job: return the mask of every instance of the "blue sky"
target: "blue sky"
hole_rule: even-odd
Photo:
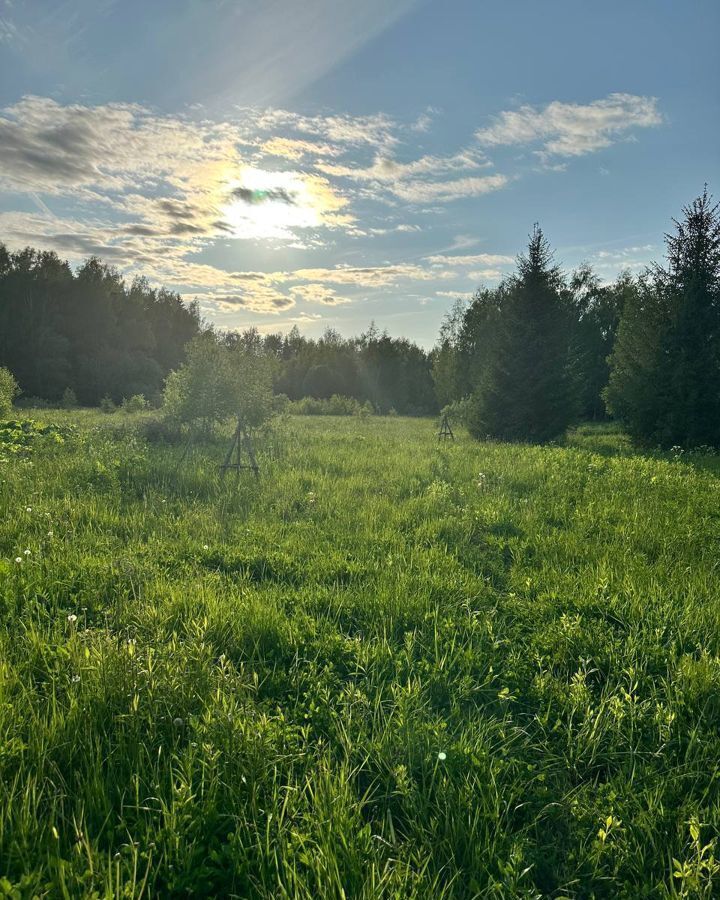
[[[143,0],[0,0],[0,239],[13,249],[28,244],[54,250],[75,264],[94,252],[132,278],[139,273],[199,301],[204,315],[219,326],[319,333],[329,326],[356,334],[371,322],[431,346],[449,305],[509,272],[535,221],[539,221],[566,270],[588,261],[605,280],[663,256],[662,232],[706,183],[720,193],[720,4],[715,0],[586,0],[266,0]]]

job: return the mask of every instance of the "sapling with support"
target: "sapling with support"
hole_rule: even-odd
[[[454,442],[454,434],[451,427],[447,413],[444,413],[442,417],[440,428],[438,435],[438,440],[443,441],[450,439]]]
[[[242,469],[251,469],[256,477],[259,477],[259,469],[252,442],[250,433],[244,426],[242,420],[238,418],[232,440],[223,463],[219,466],[221,479],[225,476],[228,470],[234,470],[238,478]],[[243,449],[246,453],[249,463],[243,463]]]

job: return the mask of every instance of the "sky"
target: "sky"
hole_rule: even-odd
[[[430,347],[451,304],[511,272],[535,222],[539,222],[564,271],[588,262],[604,281],[662,258],[664,231],[706,184],[720,195],[720,1],[703,0],[152,0],[0,0],[0,240],[13,250],[29,245],[55,251],[74,265],[95,254],[131,279],[139,275],[197,301],[204,317],[218,327],[286,332],[295,325],[313,337],[331,327],[350,337],[371,323]]]

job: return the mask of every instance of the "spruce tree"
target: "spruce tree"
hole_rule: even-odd
[[[573,315],[565,296],[561,271],[552,261],[552,251],[537,224],[530,239],[527,255],[518,257],[518,272],[498,291],[499,307],[487,322],[486,351],[478,365],[478,381],[471,401],[470,430],[477,437],[491,436],[507,440],[547,441],[562,434],[575,417],[577,410],[577,384],[572,369],[570,351],[573,327]]]
[[[657,267],[644,278],[644,288],[624,312],[611,362],[611,375],[606,397],[610,410],[621,419],[637,439],[664,446],[679,445],[690,447],[705,445],[720,446],[720,214],[706,190],[683,210],[683,221],[674,221],[676,233],[666,235],[667,261],[665,268]]]

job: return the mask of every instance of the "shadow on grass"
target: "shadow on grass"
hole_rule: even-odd
[[[709,448],[699,448],[695,450],[685,450],[681,449],[664,451],[657,448],[653,449],[635,444],[618,423],[610,422],[586,423],[568,431],[564,442],[565,446],[579,449],[606,457],[642,456],[646,458],[681,463],[702,472],[707,472],[716,477],[720,477],[720,454]]]

